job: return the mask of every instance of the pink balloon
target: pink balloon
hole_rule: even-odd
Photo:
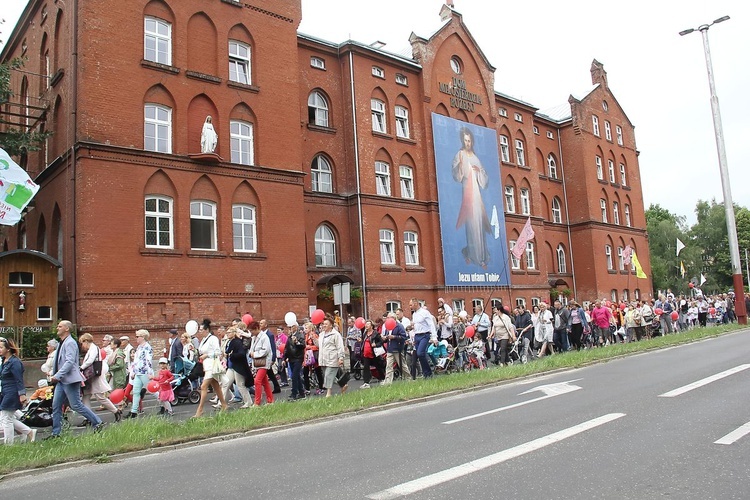
[[[362,317],[358,317],[355,321],[355,326],[359,329],[361,329],[365,327],[366,322],[364,318]]]
[[[249,326],[250,323],[253,322],[253,318],[252,315],[248,314],[244,314],[242,318],[242,322],[247,326]]]
[[[316,325],[319,325],[325,319],[325,315],[324,311],[320,309],[316,309],[311,315],[311,322]]]
[[[625,303],[621,303],[620,305],[620,309],[623,310],[625,310],[627,306],[626,305]]]
[[[114,389],[110,394],[109,398],[112,403],[117,404],[121,403],[124,398],[125,393],[124,389]]]
[[[393,330],[396,326],[396,320],[392,318],[388,318],[387,320],[386,318],[385,324],[386,330]]]
[[[154,393],[158,392],[159,388],[159,384],[157,381],[153,380],[148,383],[147,388],[148,392],[153,393]]]
[[[467,327],[465,331],[465,336],[468,338],[473,338],[475,334],[475,330],[474,326],[471,325]]]

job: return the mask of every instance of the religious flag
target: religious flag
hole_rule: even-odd
[[[513,256],[517,259],[521,258],[525,251],[527,242],[533,239],[535,236],[535,234],[531,224],[530,216],[521,232],[517,241],[512,251]]]
[[[636,251],[635,253],[633,250],[632,255],[632,265],[635,270],[636,270],[636,274],[637,278],[646,279],[647,279],[647,276],[643,270],[641,265],[637,257]]]
[[[631,246],[627,245],[623,250],[622,254],[623,260],[623,264],[626,265],[630,265],[632,261],[632,257],[633,251]]]
[[[702,286],[707,280],[705,276],[701,273],[700,277],[700,281],[699,286]]]
[[[19,222],[22,216],[22,212],[40,188],[32,181],[25,170],[15,163],[10,157],[5,150],[0,148],[0,224],[7,225],[14,225]]]
[[[679,256],[680,251],[685,248],[685,244],[680,241],[678,237],[676,240],[676,256]]]
[[[681,277],[684,278],[686,274],[686,271],[684,266],[684,262],[682,260],[680,263],[680,267]]]

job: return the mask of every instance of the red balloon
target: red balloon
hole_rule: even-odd
[[[710,307],[712,308],[709,308],[709,312],[712,316],[713,315],[716,313],[716,309],[714,307]]]
[[[689,288],[691,289],[695,287],[695,284],[691,282],[688,285]]]
[[[475,334],[475,330],[474,326],[471,325],[467,327],[465,331],[465,336],[468,338],[473,338]]]
[[[620,309],[623,310],[625,310],[627,306],[626,305],[625,303],[621,303],[620,305]]]
[[[355,321],[355,326],[359,329],[361,329],[365,327],[366,322],[364,318],[362,317],[358,317]]]
[[[311,315],[311,321],[313,324],[318,325],[323,322],[324,318],[325,320],[325,315],[324,311],[320,309],[316,309]]]
[[[385,326],[386,330],[392,330],[396,328],[396,320],[392,318],[388,318],[385,322]]]
[[[503,306],[503,310],[505,314],[510,314],[510,307],[508,305],[504,305],[506,306]]]
[[[656,315],[660,315],[663,314],[663,309],[659,308],[656,308],[654,311]]]
[[[102,361],[106,359],[107,355],[106,351],[105,351],[102,349],[100,349],[101,359]]]
[[[679,317],[679,315],[677,311],[673,311],[670,316],[673,321],[677,321]]]
[[[242,322],[247,326],[249,326],[250,323],[253,322],[253,318],[252,315],[248,314],[244,314],[242,318]]]
[[[154,393],[158,392],[159,388],[159,384],[157,381],[153,380],[148,383],[147,388],[148,392],[153,393]]]
[[[277,347],[278,351],[279,349],[279,353],[283,355],[285,350],[285,344],[281,344],[277,345]]]
[[[125,393],[124,389],[114,389],[110,394],[109,398],[112,403],[117,404],[121,403],[124,398]]]

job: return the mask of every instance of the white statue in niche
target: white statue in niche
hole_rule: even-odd
[[[201,138],[201,153],[213,153],[216,148],[218,138],[212,124],[212,118],[209,114],[205,121],[202,129]]]

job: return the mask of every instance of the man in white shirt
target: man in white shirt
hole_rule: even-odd
[[[438,341],[437,336],[437,330],[432,315],[426,307],[422,306],[416,298],[410,299],[410,307],[412,311],[412,323],[414,338],[415,351],[421,365],[424,378],[428,378],[432,376],[432,371],[427,358],[427,350],[429,342],[437,345]],[[412,373],[413,378],[415,373]]]
[[[490,360],[490,355],[493,351],[488,339],[489,329],[491,324],[489,316],[483,311],[483,306],[478,304],[474,307],[475,314],[471,322],[471,323],[475,328],[481,339],[484,343],[488,364]]]

